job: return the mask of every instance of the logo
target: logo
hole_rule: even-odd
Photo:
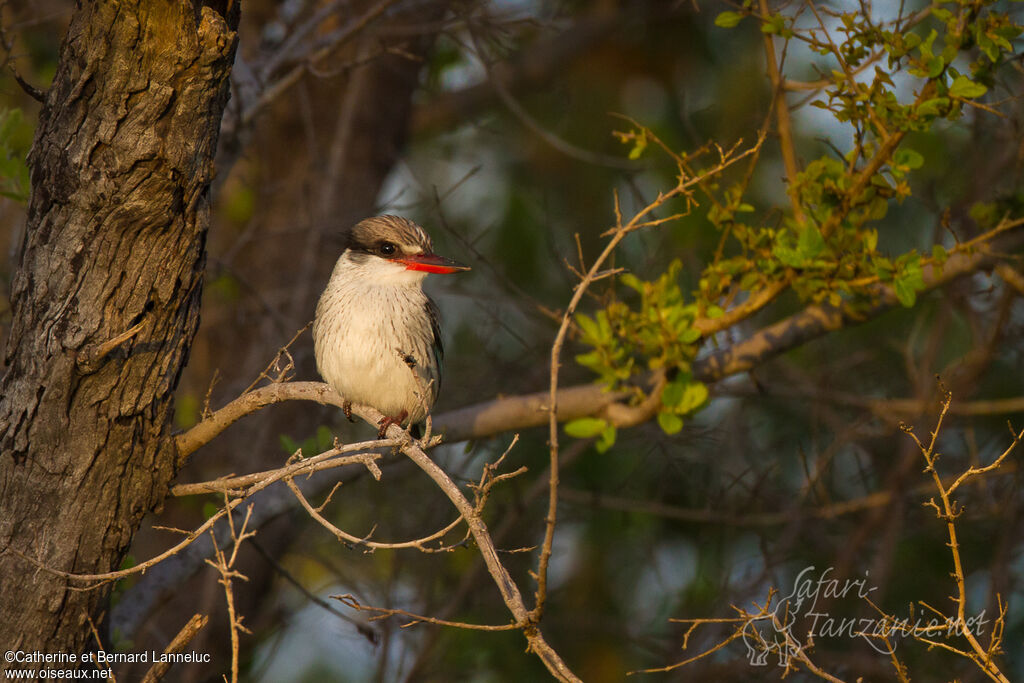
[[[817,573],[815,566],[808,566],[798,574],[789,593],[783,597],[769,610],[772,600],[771,594],[767,606],[743,624],[740,634],[747,651],[748,660],[752,666],[767,666],[771,658],[781,667],[789,667],[791,659],[799,655],[806,642],[845,638],[861,638],[880,654],[892,655],[900,639],[908,637],[935,639],[963,635],[965,631],[981,636],[988,622],[984,610],[959,625],[955,619],[937,615],[930,619],[915,617],[912,605],[910,617],[900,618],[879,612],[875,617],[845,617],[831,614],[828,610],[833,601],[854,597],[866,602],[877,588],[869,585],[867,571],[862,578],[841,580],[833,576],[834,566]]]

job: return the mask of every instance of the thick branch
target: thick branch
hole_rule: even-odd
[[[703,382],[713,382],[727,376],[750,370],[768,360],[825,334],[848,326],[860,324],[877,317],[899,303],[893,288],[884,284],[875,287],[876,302],[870,306],[858,307],[845,305],[814,304],[795,314],[764,328],[744,341],[701,358],[694,365],[694,375]],[[1021,241],[1020,235],[1014,235],[1013,244],[1003,243],[989,247],[982,247],[972,253],[956,253],[940,268],[930,264],[924,267],[925,291],[933,290],[954,280],[994,264],[1001,257],[996,249],[1017,247]]]
[[[698,359],[692,368],[695,378],[706,383],[713,383],[725,377],[747,371],[785,352],[830,332],[873,319],[899,303],[892,288],[879,285],[877,289],[877,303],[866,308],[836,307],[825,304],[814,304],[755,333],[742,341]],[[488,437],[500,433],[517,431],[546,424],[548,416],[549,391],[495,399],[434,416],[433,427],[448,443]],[[267,405],[287,400],[310,400],[341,407],[343,401],[329,386],[318,382],[294,382],[268,385],[240,397],[177,438],[180,457],[184,458],[217,435],[236,420]],[[600,385],[587,384],[559,389],[556,416],[562,422],[586,416],[600,416],[619,426],[633,426],[643,421],[635,410],[618,403],[629,394],[622,392],[610,392]],[[1021,241],[1020,235],[1014,235],[1012,242],[1003,241],[991,249],[952,255],[943,267],[925,266],[924,278],[928,291],[997,263],[1000,257],[996,249],[1014,249]],[[354,411],[361,415],[364,408],[355,405]]]
[[[0,591],[0,640],[25,651],[82,652],[89,632],[84,625],[98,615],[106,591],[71,591],[62,575],[35,571],[21,558],[29,556],[67,574],[103,574],[119,566],[144,515],[163,499],[176,470],[171,421],[173,398],[199,322],[209,211],[209,187],[221,116],[229,95],[228,77],[237,43],[235,13],[221,14],[206,2],[76,2],[53,80],[40,113],[28,162],[32,177],[25,234],[11,286],[12,314],[0,390],[0,575],[18,578],[18,590]]]

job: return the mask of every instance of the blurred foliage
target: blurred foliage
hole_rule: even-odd
[[[27,201],[30,187],[29,172],[26,161],[34,130],[33,124],[25,119],[20,109],[0,109],[0,195],[22,203]]]
[[[287,455],[292,455],[301,450],[303,454],[314,454],[326,451],[333,447],[334,440],[334,436],[330,428],[324,425],[320,425],[317,429],[314,435],[305,439],[300,443],[290,436],[282,433],[279,437],[281,448]]]
[[[794,14],[757,15],[753,0],[746,0],[746,13],[727,11],[716,16],[715,26],[733,29],[749,14],[764,34],[802,41],[814,52],[833,59],[838,66],[825,74],[811,103],[853,129],[853,145],[847,150],[836,149],[808,162],[787,187],[794,207],[773,206],[759,212],[748,190],[759,169],[751,166],[740,183],[724,184],[714,175],[700,184],[706,220],[721,234],[714,259],[704,267],[690,302],[675,282],[683,264],[676,259],[655,282],[643,282],[628,272],[617,281],[641,295],[632,307],[614,295],[607,307],[593,315],[576,314],[581,341],[595,350],[576,356],[577,362],[595,372],[610,389],[617,389],[640,373],[668,367],[674,376],[661,395],[663,409],[657,420],[667,435],[681,431],[683,416],[705,404],[708,389],[689,378],[690,364],[706,340],[694,324],[702,313],[715,318],[727,307],[773,285],[786,285],[804,302],[821,302],[854,308],[877,302],[879,283],[891,285],[900,303],[910,309],[925,286],[923,266],[931,263],[940,269],[951,253],[972,248],[973,242],[948,249],[936,242],[922,255],[915,247],[899,255],[879,252],[879,229],[902,230],[899,225],[884,222],[892,201],[901,203],[911,195],[911,174],[924,165],[924,155],[900,143],[908,132],[927,133],[941,123],[959,121],[965,108],[987,93],[997,68],[1015,57],[1013,41],[1024,29],[1011,18],[1002,2],[941,2],[920,15],[883,22],[858,10],[830,14],[843,40],[834,42],[813,5],[809,6],[820,23],[799,28]],[[674,153],[650,130],[642,127],[616,136],[632,147],[627,156],[636,160],[650,147],[666,151],[682,174],[702,177],[684,152]],[[603,421],[589,418],[566,425],[570,436],[588,437],[603,433],[602,447],[614,440]],[[992,230],[998,230],[996,213],[980,202],[968,209],[973,215],[986,216]],[[967,69],[955,67],[962,54],[977,54]],[[902,75],[915,77],[897,86],[894,80]],[[881,54],[888,56],[884,68],[879,63]],[[754,223],[748,219],[760,216],[766,222]],[[646,398],[638,389],[634,401]],[[782,145],[794,144],[787,136]]]

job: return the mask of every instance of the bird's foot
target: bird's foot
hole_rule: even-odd
[[[378,435],[378,439],[384,439],[388,428],[394,424],[400,426],[403,421],[408,417],[408,410],[404,410],[397,416],[384,416],[378,423],[379,428]]]
[[[343,404],[343,412],[348,421],[352,423],[356,422],[352,415],[352,406],[351,401],[345,400]]]

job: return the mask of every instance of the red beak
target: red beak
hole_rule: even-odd
[[[447,274],[462,271],[469,271],[470,267],[448,258],[436,255],[431,253],[408,256],[404,256],[393,259],[396,261],[405,264],[407,270],[422,271],[429,273],[442,274]]]

